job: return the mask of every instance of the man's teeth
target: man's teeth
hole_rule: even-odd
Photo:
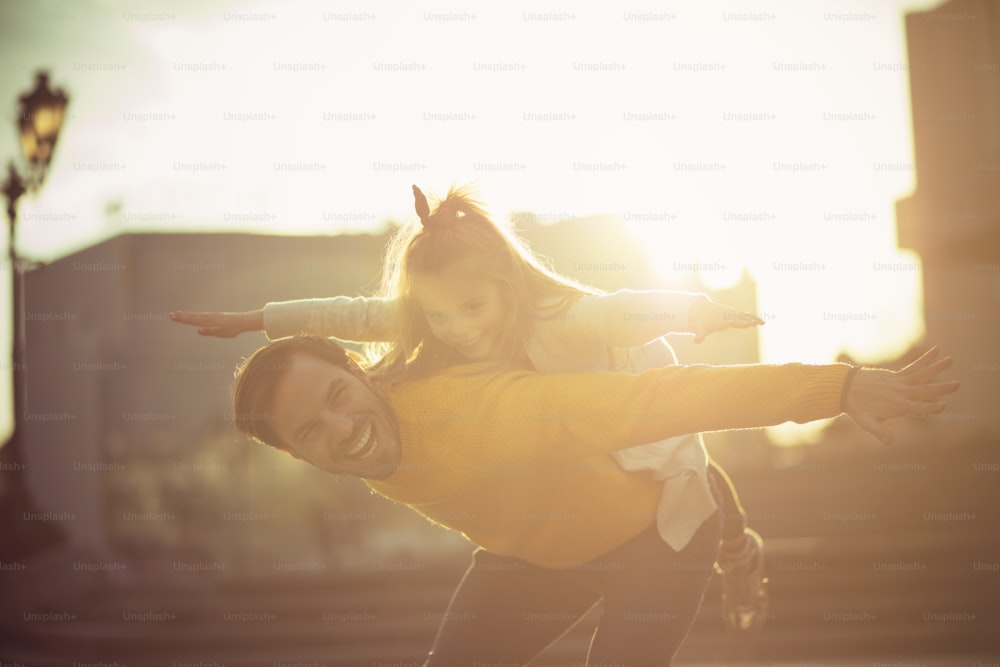
[[[345,456],[353,458],[357,457],[367,447],[372,439],[372,425],[370,422],[366,427],[358,441],[352,448],[345,453]]]

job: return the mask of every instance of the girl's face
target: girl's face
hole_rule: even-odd
[[[432,333],[438,339],[457,350],[466,358],[472,361],[489,361],[497,358],[508,312],[507,304],[499,287],[492,281],[470,276],[469,265],[465,262],[460,262],[436,274],[417,274],[412,277],[411,283],[413,295],[421,306]]]

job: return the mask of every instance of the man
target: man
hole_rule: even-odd
[[[410,506],[430,520],[459,531],[480,547],[450,606],[427,665],[463,665],[501,661],[522,665],[557,637],[598,600],[604,599],[604,615],[591,647],[590,664],[660,665],[669,663],[691,625],[711,573],[720,535],[718,514],[705,521],[689,545],[677,553],[656,537],[655,515],[662,483],[614,465],[609,452],[683,433],[768,426],[790,420],[800,423],[845,413],[888,445],[893,437],[882,421],[901,416],[927,416],[945,409],[937,399],[957,389],[957,382],[933,382],[952,362],[932,350],[900,372],[843,365],[669,366],[636,375],[613,373],[545,375],[523,370],[498,370],[493,364],[460,365],[435,376],[417,379],[369,377],[335,342],[321,337],[305,336],[275,341],[255,352],[238,371],[233,403],[238,430],[334,474],[361,476],[374,491]],[[536,622],[524,612],[552,608],[556,622]]]

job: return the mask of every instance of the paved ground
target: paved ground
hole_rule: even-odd
[[[871,667],[1000,667],[1000,647],[997,652],[989,655],[906,656],[857,658],[849,660],[816,660],[806,659],[798,661],[735,662],[731,661],[715,662],[675,662],[673,667]]]
[[[74,572],[73,564],[87,559],[75,554],[65,554],[0,577],[0,667],[419,667],[464,564],[419,572],[380,572],[322,577],[286,575],[246,580],[227,580],[204,573],[171,581],[156,577],[118,586]],[[726,637],[720,619],[718,578],[713,581],[697,621],[674,666],[684,667],[1000,667],[1000,600],[995,573],[970,567],[969,563],[998,561],[992,534],[975,531],[948,534],[871,536],[825,544],[815,539],[771,540],[772,615],[764,634],[749,642]],[[594,625],[586,619],[531,667],[579,667]],[[88,590],[74,592],[73,585],[99,582]]]

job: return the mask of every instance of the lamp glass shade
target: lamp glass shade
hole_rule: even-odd
[[[53,91],[49,89],[47,75],[40,72],[36,78],[36,87],[29,93],[21,96],[18,123],[22,152],[25,158],[34,165],[45,166],[50,159],[61,128],[68,99],[61,90]]]
[[[35,133],[41,143],[45,142],[54,143],[58,135],[62,123],[65,104],[61,103],[57,100],[53,100],[52,104],[44,106],[34,111],[33,124]]]
[[[39,151],[39,147],[36,135],[31,124],[22,124],[20,128],[20,137],[22,154],[29,162],[36,162]]]

